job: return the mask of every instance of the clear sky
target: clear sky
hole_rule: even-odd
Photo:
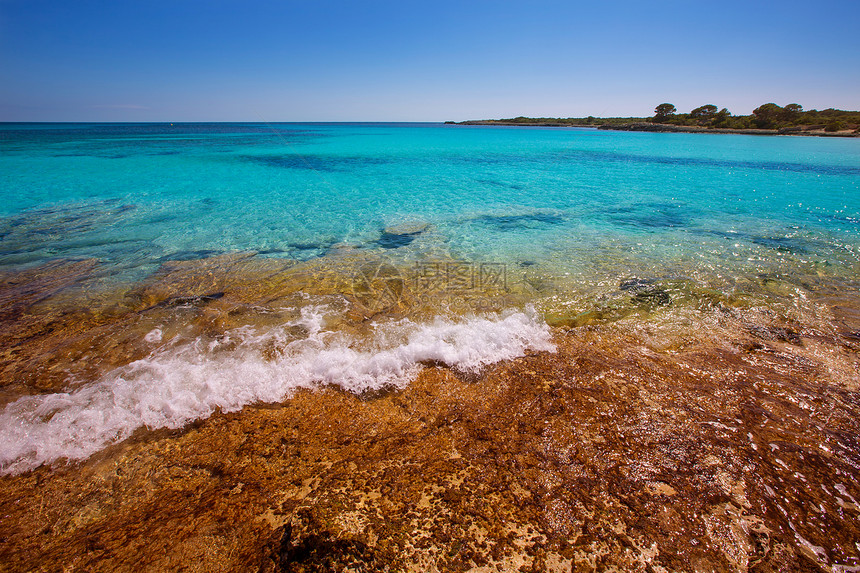
[[[293,0],[0,0],[0,121],[432,121],[525,116],[648,116],[659,102],[673,102],[681,113],[708,102],[742,115],[764,102],[799,103],[806,109],[860,109],[860,1],[730,0],[712,3],[629,0],[498,2],[481,1]]]

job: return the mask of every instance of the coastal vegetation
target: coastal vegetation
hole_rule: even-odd
[[[508,125],[541,126],[580,127],[597,127],[603,125],[620,125],[638,122],[645,121],[645,118],[637,117],[614,117],[604,118],[592,116],[582,117],[560,118],[542,117],[536,118],[519,116],[514,118],[502,119],[478,120],[471,120],[460,122],[447,121],[448,124],[471,125]]]
[[[860,132],[860,111],[848,111],[831,108],[820,110],[805,110],[799,103],[790,103],[783,106],[771,102],[760,105],[749,115],[734,115],[727,108],[708,103],[695,108],[686,113],[679,113],[675,105],[667,102],[657,105],[652,117],[608,117],[532,118],[520,116],[515,118],[491,120],[472,120],[459,123],[466,125],[509,125],[577,127],[599,127],[603,129],[616,129],[650,131],[700,131],[707,130],[752,132],[780,134],[857,136]]]
[[[642,120],[658,123],[687,126],[739,129],[774,129],[797,128],[818,129],[830,132],[857,130],[860,125],[860,111],[847,111],[830,108],[821,111],[815,110],[804,111],[800,104],[790,103],[783,107],[773,103],[766,103],[759,106],[749,115],[733,115],[726,107],[717,111],[717,105],[707,104],[694,109],[687,113],[677,114],[675,106],[669,103],[664,103],[655,107],[655,116]]]

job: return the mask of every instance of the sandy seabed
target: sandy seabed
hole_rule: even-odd
[[[694,287],[644,282],[587,312],[546,311],[556,351],[533,352],[468,373],[442,363],[427,364],[409,385],[356,394],[331,385],[297,392],[281,403],[252,405],[231,413],[219,412],[178,429],[142,430],[82,461],[54,463],[0,478],[0,565],[10,571],[860,571],[860,300],[855,286],[824,281],[808,287],[816,317],[774,311],[754,296],[732,298]],[[22,396],[66,390],[151,353],[145,337],[158,325],[166,338],[214,336],[246,324],[275,324],[282,319],[276,309],[299,304],[309,295],[352,301],[338,328],[361,336],[382,309],[342,269],[359,264],[347,254],[338,261],[299,263],[242,255],[169,263],[144,282],[121,290],[110,286],[95,261],[62,261],[0,277],[2,404]],[[419,318],[434,314],[426,300],[392,286],[391,277],[375,275],[386,295],[384,313]],[[502,308],[523,303],[526,293],[480,293]],[[787,285],[768,278],[756,287],[778,298]]]

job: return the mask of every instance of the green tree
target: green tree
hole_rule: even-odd
[[[785,121],[795,123],[800,119],[800,115],[803,111],[802,105],[795,103],[790,103],[785,106],[782,111],[781,118]]]
[[[703,125],[707,124],[711,120],[712,120],[718,109],[714,104],[707,104],[694,109],[689,114],[690,118],[698,122]]]
[[[718,109],[715,105],[711,104],[707,104],[694,109],[690,113],[690,117],[695,119],[706,118],[711,118],[716,114]]]
[[[729,127],[729,118],[731,114],[727,108],[723,108],[714,114],[712,121],[712,125],[715,127]]]
[[[667,121],[677,111],[675,106],[670,103],[662,103],[655,107],[655,115],[652,121],[659,123]]]
[[[753,110],[756,126],[760,128],[771,128],[776,127],[776,123],[784,109],[775,103],[766,103]]]

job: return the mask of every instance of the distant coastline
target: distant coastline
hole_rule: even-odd
[[[830,108],[823,110],[804,110],[800,104],[792,103],[782,106],[772,103],[761,104],[749,115],[734,115],[725,108],[719,110],[715,104],[705,104],[686,113],[679,113],[672,103],[662,103],[656,106],[654,117],[617,117],[601,118],[593,116],[574,118],[532,118],[520,116],[515,118],[505,119],[471,120],[459,122],[448,121],[447,124],[549,127],[580,127],[628,131],[738,134],[761,135],[787,135],[841,137],[860,137],[860,112]]]
[[[696,125],[675,125],[642,121],[617,124],[604,124],[568,123],[560,121],[549,121],[537,120],[532,122],[514,121],[509,121],[502,119],[477,119],[465,121],[448,121],[444,123],[456,125],[489,125],[527,127],[589,127],[594,129],[618,131],[647,131],[663,133],[734,133],[746,135],[800,135],[814,137],[860,137],[856,130],[850,130],[830,132],[824,131],[824,126],[808,126],[786,127],[778,129],[757,129],[753,128],[735,129],[727,127],[703,127]]]
[[[823,126],[793,126],[774,129],[740,128],[722,128],[695,126],[664,124],[644,122],[637,122],[628,124],[599,126],[598,129],[606,129],[628,131],[666,132],[742,134],[753,135],[786,135],[832,137],[856,137],[860,136],[857,130],[843,130],[831,132],[826,131]]]
[[[470,120],[459,122],[450,121],[446,124],[473,126],[507,126],[530,127],[559,127],[592,128],[603,130],[657,132],[680,133],[707,133],[761,135],[782,135],[836,137],[860,137],[860,133],[855,130],[844,130],[833,132],[824,131],[824,126],[794,126],[775,129],[741,128],[720,128],[696,126],[653,123],[643,120],[626,123],[615,124],[609,123],[603,124],[566,122],[562,120],[557,121],[537,119],[533,121],[490,120]]]

